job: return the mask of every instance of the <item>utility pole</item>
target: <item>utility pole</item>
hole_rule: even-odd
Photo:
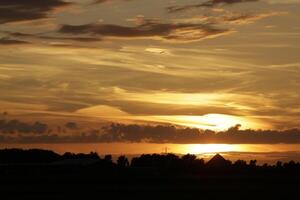
[[[170,150],[170,148],[166,147],[164,149],[163,147],[164,154],[168,154],[168,150]]]

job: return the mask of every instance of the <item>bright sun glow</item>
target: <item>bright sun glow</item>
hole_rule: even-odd
[[[247,120],[240,117],[232,116],[228,115],[214,114],[210,114],[203,116],[203,122],[207,123],[208,124],[214,124],[217,128],[222,130],[227,129],[230,127],[234,126],[237,124],[245,124]]]
[[[187,145],[185,148],[185,153],[193,154],[210,153],[216,153],[229,152],[238,151],[239,150],[238,146],[234,145],[224,144],[190,144],[192,145]]]
[[[202,129],[207,129],[221,131],[221,130],[225,130],[237,124],[241,124],[242,125],[242,129],[253,128],[262,128],[262,124],[255,120],[248,118],[229,115],[219,114],[206,114],[208,115],[198,116],[154,116],[146,117],[150,120],[157,121],[171,123],[179,125],[194,127]]]

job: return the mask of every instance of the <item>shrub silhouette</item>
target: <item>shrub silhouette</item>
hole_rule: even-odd
[[[123,155],[119,157],[117,161],[117,165],[122,168],[126,168],[129,167],[129,162],[127,158]]]

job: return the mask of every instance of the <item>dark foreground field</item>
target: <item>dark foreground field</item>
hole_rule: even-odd
[[[165,155],[143,155],[133,159],[131,163],[124,157],[120,157],[116,163],[112,162],[111,157],[107,156],[102,159],[95,154],[69,154],[59,155],[49,151],[35,150],[28,151],[16,150],[1,150],[0,155],[0,193],[1,199],[114,199],[229,199],[299,199],[300,181],[300,165],[294,162],[284,163],[279,162],[274,166],[257,166],[255,160],[247,164],[243,161],[231,162],[217,155],[210,161],[206,163],[202,160],[190,155],[179,157],[171,154]]]

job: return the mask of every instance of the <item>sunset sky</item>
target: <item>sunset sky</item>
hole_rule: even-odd
[[[82,130],[108,122],[148,124],[166,123],[220,131],[240,123],[243,129],[267,129],[280,130],[300,127],[300,0],[95,0],[42,0],[0,0],[0,110],[3,114],[0,118],[46,123],[50,126],[72,122],[77,123],[68,129],[76,129],[78,123]]]

